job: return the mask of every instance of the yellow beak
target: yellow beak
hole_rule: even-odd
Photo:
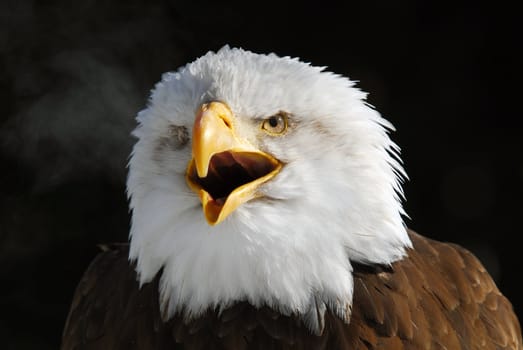
[[[260,196],[257,190],[259,186],[275,176],[280,171],[282,164],[272,156],[259,150],[248,141],[239,137],[235,131],[236,120],[228,106],[220,102],[211,102],[201,106],[197,113],[194,124],[192,138],[192,159],[189,164],[186,173],[186,179],[190,188],[198,194],[201,201],[205,217],[210,226],[221,222],[243,203]]]

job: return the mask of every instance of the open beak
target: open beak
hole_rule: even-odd
[[[243,203],[259,196],[257,190],[259,186],[272,178],[281,170],[282,164],[272,156],[259,150],[246,140],[241,138],[236,134],[234,117],[228,106],[220,102],[211,102],[201,106],[197,113],[194,124],[192,138],[192,159],[189,163],[186,173],[186,180],[190,188],[198,194],[202,204],[204,214],[209,224],[214,225],[222,221]]]

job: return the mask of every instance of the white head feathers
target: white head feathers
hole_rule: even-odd
[[[286,313],[300,313],[312,329],[320,330],[322,320],[310,315],[328,308],[348,320],[353,288],[351,261],[388,264],[402,257],[410,243],[402,218],[400,182],[405,173],[397,160],[397,148],[386,133],[392,126],[364,102],[366,94],[355,88],[350,80],[291,58],[257,54],[224,46],[218,53],[211,52],[173,73],[167,73],[154,89],[149,106],[138,115],[139,126],[133,134],[138,138],[129,165],[128,192],[131,199],[132,219],[130,258],[136,261],[141,284],[148,282],[163,268],[160,293],[164,310],[169,317],[179,310],[189,317],[199,314],[209,308],[223,308],[241,299],[256,305],[266,304]],[[255,142],[262,149],[285,164],[280,173],[258,189],[266,196],[244,203],[219,225],[209,226],[204,217],[198,196],[188,188],[184,178],[187,165],[191,158],[191,132],[196,110],[201,104],[214,100],[225,102],[242,125],[238,132]],[[258,121],[280,111],[290,114],[290,131],[282,137],[261,137],[252,126]]]

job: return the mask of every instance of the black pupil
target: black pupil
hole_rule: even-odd
[[[278,117],[274,116],[269,118],[269,125],[274,128],[277,126],[278,126],[278,121],[279,123]]]

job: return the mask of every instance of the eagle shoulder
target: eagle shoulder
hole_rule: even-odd
[[[63,332],[61,349],[146,349],[153,348],[160,341],[164,342],[166,347],[171,344],[170,349],[176,349],[175,343],[169,344],[170,336],[163,335],[158,307],[157,290],[152,282],[139,288],[134,267],[128,260],[128,244],[112,244],[101,246],[102,250],[91,263],[77,286]]]
[[[367,268],[354,269],[354,302],[349,330],[371,349],[432,349],[436,348],[459,349],[522,349],[521,329],[511,304],[500,292],[491,277],[481,263],[467,250],[455,244],[438,242],[408,231],[414,247],[408,251],[407,257],[392,264],[389,268],[378,271]]]

